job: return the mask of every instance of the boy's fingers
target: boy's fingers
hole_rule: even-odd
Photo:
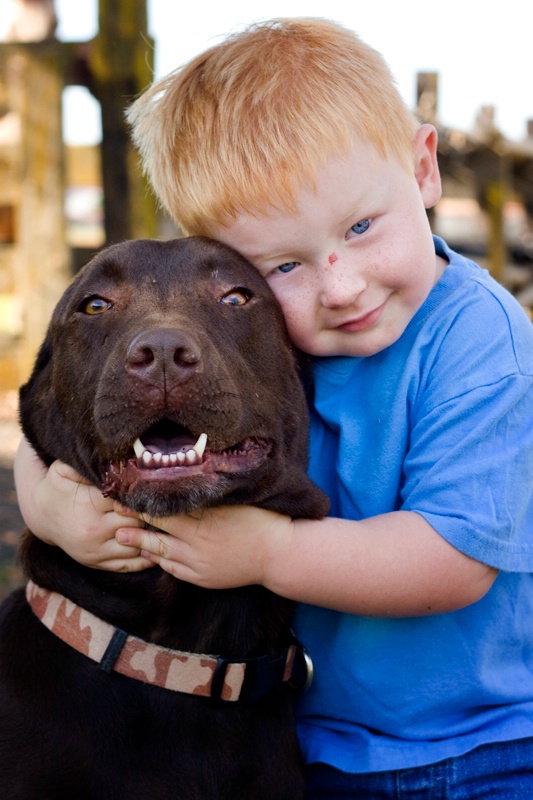
[[[57,461],[52,464],[52,468],[54,468],[59,476],[66,479],[70,480],[78,484],[82,483],[87,485],[91,485],[90,481],[83,478],[78,472],[68,465],[61,461]]]
[[[125,545],[120,543],[114,538],[110,538],[98,551],[94,553],[94,558],[91,565],[94,568],[117,572],[138,572],[155,565],[149,557],[142,556],[140,547]]]
[[[150,532],[145,531],[142,529],[126,527],[121,527],[116,531],[115,538],[121,545],[136,548],[140,550],[141,548],[150,549],[149,545],[151,542]]]
[[[138,513],[124,506],[118,501],[113,502],[114,511],[119,515],[125,517],[141,520],[141,518]]]
[[[138,557],[126,559],[119,558],[115,559],[111,559],[98,566],[97,568],[114,572],[129,573],[139,572],[151,567],[155,566],[155,564],[139,554]]]
[[[177,551],[179,540],[164,533],[140,529],[126,528],[119,528],[116,533],[116,540],[123,545],[136,548],[140,551],[145,551],[158,557],[164,557],[168,555],[168,550]],[[172,543],[172,545],[167,544],[169,539]]]

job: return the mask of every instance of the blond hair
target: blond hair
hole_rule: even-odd
[[[389,69],[382,56],[341,25],[321,18],[276,19],[253,25],[221,42],[153,85],[135,101],[128,111],[134,141],[139,150],[145,171],[159,199],[187,234],[210,234],[212,225],[223,225],[240,213],[265,213],[269,207],[292,210],[296,196],[304,184],[314,185],[318,169],[325,161],[349,150],[356,136],[373,143],[382,156],[392,155],[409,169],[413,169],[412,148],[417,122],[402,101]]]

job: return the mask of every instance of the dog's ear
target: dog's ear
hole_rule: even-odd
[[[292,347],[295,359],[296,369],[306,397],[309,406],[313,396],[313,378],[312,365],[310,356],[297,348]]]
[[[43,373],[51,362],[52,354],[52,348],[49,334],[39,348],[32,371],[32,375]],[[26,383],[25,386],[21,387],[21,391],[25,389]]]
[[[59,416],[56,412],[56,403],[52,389],[52,346],[49,332],[38,352],[31,375],[28,380],[19,390],[19,420],[23,433],[43,462],[49,465],[55,460],[54,449],[51,441],[47,441],[48,436],[58,433],[57,428]],[[56,422],[52,421],[56,416]]]

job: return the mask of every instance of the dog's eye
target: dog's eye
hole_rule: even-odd
[[[226,305],[244,305],[250,300],[251,294],[247,289],[241,288],[236,288],[222,296],[219,300],[219,303]]]
[[[80,307],[80,311],[89,315],[96,315],[101,314],[112,308],[113,304],[101,297],[97,296],[93,296],[85,300],[84,300]]]

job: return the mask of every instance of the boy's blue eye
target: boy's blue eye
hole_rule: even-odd
[[[366,218],[359,221],[350,228],[350,231],[356,234],[361,234],[366,232],[370,226],[371,220],[370,218]]]
[[[298,265],[298,262],[288,262],[286,263],[281,265],[277,267],[277,271],[278,271],[285,274],[291,271]]]

